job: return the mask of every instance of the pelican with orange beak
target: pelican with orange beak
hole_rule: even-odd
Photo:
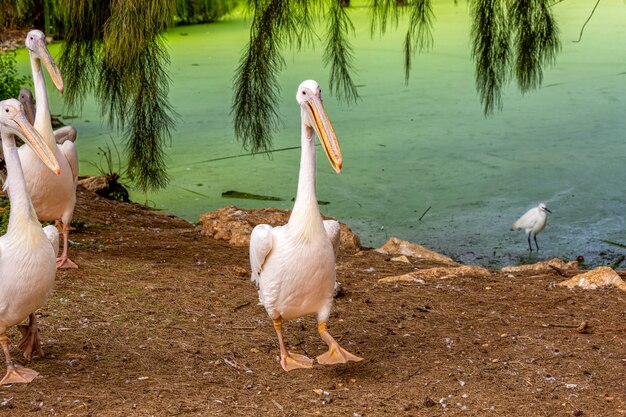
[[[5,185],[10,201],[10,213],[7,233],[0,238],[0,344],[4,352],[7,366],[7,372],[0,384],[27,383],[33,380],[38,374],[33,370],[15,366],[12,361],[8,346],[7,328],[17,324],[30,316],[32,325],[28,328],[34,332],[34,337],[28,340],[32,343],[29,349],[39,349],[36,319],[33,312],[45,303],[54,285],[59,239],[59,233],[53,225],[42,228],[31,202],[16,145],[14,135],[19,135],[52,175],[59,176],[60,168],[53,151],[36,130],[28,122],[21,105],[17,100],[12,99],[0,102],[0,130],[3,151],[8,173]]]
[[[19,155],[23,165],[24,175],[29,193],[38,218],[43,221],[56,221],[61,220],[63,239],[63,252],[57,260],[57,268],[75,268],[79,267],[68,257],[69,239],[69,226],[72,219],[76,201],[76,190],[78,178],[78,156],[74,143],[68,140],[59,145],[56,141],[52,126],[47,94],[42,65],[45,67],[57,89],[63,93],[63,81],[59,70],[46,46],[45,34],[38,30],[32,30],[27,35],[25,45],[29,52],[36,100],[36,108],[34,126],[57,159],[62,173],[58,177],[48,169],[31,147],[24,145],[19,148]]]
[[[256,225],[252,233],[250,243],[251,280],[257,284],[260,301],[273,321],[280,347],[280,364],[285,371],[301,368],[312,368],[313,360],[305,356],[289,352],[285,345],[282,330],[282,320],[290,320],[309,314],[317,314],[318,333],[330,349],[316,358],[319,363],[327,365],[363,360],[341,347],[328,331],[327,324],[332,307],[336,273],[335,268],[336,258],[339,247],[340,229],[339,222],[332,220],[323,221],[318,205],[316,191],[316,170],[315,137],[317,135],[332,167],[338,174],[342,167],[342,155],[335,133],[322,104],[321,91],[317,82],[308,79],[299,85],[296,97],[301,109],[301,159],[296,201],[287,225],[275,227],[265,224]]]

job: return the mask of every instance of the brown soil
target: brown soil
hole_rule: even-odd
[[[249,281],[247,250],[201,235],[198,228],[178,218],[130,204],[112,202],[80,189],[76,218],[87,223],[70,237],[81,245],[70,250],[81,269],[59,271],[56,290],[41,312],[40,325],[46,358],[35,358],[29,365],[43,376],[29,384],[0,387],[0,415],[200,416],[382,416],[461,415],[478,416],[626,416],[626,293],[615,289],[573,290],[552,286],[565,278],[558,275],[517,276],[495,273],[487,279],[467,277],[429,281],[424,284],[379,284],[377,279],[429,266],[415,262],[411,265],[389,261],[389,257],[367,250],[364,255],[339,255],[337,276],[345,291],[336,301],[329,328],[346,348],[366,359],[361,363],[284,373],[277,362],[278,349],[274,330],[263,308],[257,305],[257,291]],[[313,317],[286,323],[286,339],[292,350],[315,357],[326,349],[317,335]],[[18,357],[16,330],[12,329],[12,354]],[[588,332],[579,334],[575,327],[587,320]]]

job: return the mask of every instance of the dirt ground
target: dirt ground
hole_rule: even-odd
[[[80,189],[76,216],[85,226],[73,232],[71,254],[81,269],[58,271],[56,291],[39,313],[45,358],[35,358],[28,366],[42,374],[30,384],[0,387],[0,415],[125,416],[437,416],[441,415],[500,416],[626,416],[626,293],[618,290],[570,290],[552,285],[564,278],[557,275],[517,276],[495,273],[489,278],[444,279],[423,284],[378,284],[377,279],[430,266],[389,262],[389,257],[367,250],[364,256],[339,254],[338,277],[345,291],[336,301],[329,329],[347,349],[365,358],[361,363],[283,373],[277,361],[278,347],[272,324],[257,300],[256,288],[249,282],[247,251],[201,235],[199,228],[175,217],[135,205],[112,202]],[[313,317],[286,323],[286,340],[293,351],[315,357],[327,348],[317,335]],[[17,330],[11,330],[12,355],[22,358],[16,346]],[[587,320],[590,331],[580,334],[574,327]]]

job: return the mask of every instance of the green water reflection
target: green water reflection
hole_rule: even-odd
[[[342,175],[335,175],[322,152],[318,152],[318,197],[331,203],[322,207],[323,212],[350,224],[366,245],[379,245],[392,234],[442,251],[464,261],[495,265],[528,260],[524,235],[509,231],[511,223],[528,208],[543,200],[554,213],[539,241],[543,250],[538,257],[572,257],[581,254],[598,263],[604,262],[601,253],[613,256],[621,249],[600,242],[605,239],[626,243],[626,172],[624,161],[626,154],[626,52],[626,6],[620,1],[601,2],[580,43],[573,43],[590,11],[589,3],[581,0],[557,4],[563,47],[556,65],[546,71],[542,90],[523,96],[513,87],[504,94],[504,111],[485,119],[474,88],[474,71],[470,58],[468,10],[466,4],[437,4],[433,50],[416,58],[409,86],[404,84],[401,52],[403,29],[370,41],[367,9],[361,8],[350,11],[356,27],[355,45],[361,100],[351,107],[338,102],[328,91],[328,75],[322,64],[323,47],[285,53],[287,68],[281,73],[281,112],[286,122],[274,140],[277,148],[299,145],[299,110],[293,94],[303,79],[314,78],[326,89],[325,102],[345,155]],[[170,99],[181,116],[169,152],[171,184],[167,190],[147,196],[153,204],[196,222],[200,213],[230,204],[246,208],[272,206],[290,209],[297,182],[299,151],[278,152],[271,158],[261,156],[206,162],[210,159],[244,153],[234,138],[230,110],[234,72],[248,33],[248,21],[238,14],[216,24],[176,28],[167,35],[171,56],[172,89]],[[78,127],[82,175],[97,173],[87,162],[97,160],[97,148],[118,135],[103,128],[94,101],[88,101],[82,114],[71,122]],[[258,201],[221,198],[222,191],[231,190],[281,197],[284,201]],[[61,108],[60,95],[53,94],[53,113]],[[26,57],[21,51],[22,71],[29,71]],[[431,205],[431,209],[420,222],[418,218]],[[134,200],[143,201],[143,195],[134,193]]]

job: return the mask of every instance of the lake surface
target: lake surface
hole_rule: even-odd
[[[626,5],[621,1],[603,1],[585,30],[582,42],[574,44],[593,4],[580,0],[557,4],[563,49],[555,66],[546,70],[542,89],[522,96],[513,86],[505,92],[503,111],[485,119],[474,86],[474,68],[470,58],[468,10],[466,4],[437,4],[433,50],[416,57],[409,85],[404,85],[402,48],[403,28],[370,40],[368,10],[360,7],[350,11],[356,27],[355,51],[360,101],[348,107],[329,94],[327,69],[322,66],[323,47],[285,52],[287,66],[280,76],[282,88],[280,108],[285,124],[275,138],[275,149],[299,145],[299,111],[294,94],[301,80],[316,79],[325,91],[325,104],[345,155],[343,173],[335,175],[321,149],[318,153],[318,198],[329,202],[321,211],[349,224],[367,246],[381,245],[390,235],[414,241],[467,262],[494,266],[557,257],[572,259],[579,254],[595,265],[609,262],[625,251],[602,240],[626,243],[626,50]],[[171,55],[172,88],[170,98],[180,117],[169,151],[170,188],[147,196],[150,204],[196,222],[201,213],[231,204],[246,208],[270,206],[291,208],[296,189],[299,159],[299,151],[276,152],[271,159],[263,155],[210,162],[206,160],[245,153],[234,137],[230,112],[234,72],[248,35],[249,19],[236,14],[216,24],[174,28],[167,37]],[[88,101],[81,115],[70,121],[78,128],[81,174],[98,173],[89,163],[98,161],[98,148],[118,137],[101,124],[95,102]],[[512,232],[509,227],[525,210],[544,201],[552,211],[545,231],[537,237],[542,251],[529,257],[524,232]],[[259,201],[221,198],[222,191],[235,190],[279,197],[285,201]],[[59,113],[63,107],[59,94],[52,94],[52,113]],[[19,53],[21,71],[30,73],[25,53]],[[142,193],[131,193],[136,201],[145,201]]]

